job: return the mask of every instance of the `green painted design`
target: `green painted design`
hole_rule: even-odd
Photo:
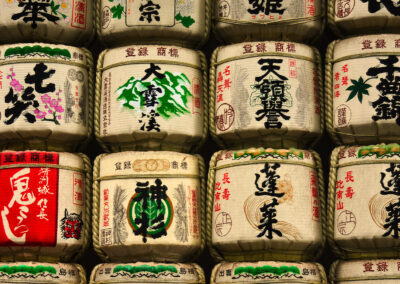
[[[189,28],[193,23],[194,25],[195,21],[192,17],[188,16],[182,16],[179,12],[175,17],[175,18],[177,22],[182,24],[184,27]]]
[[[31,46],[17,47],[9,48],[5,51],[4,56],[5,58],[11,56],[16,55],[25,56],[29,54],[34,54],[38,53],[45,54],[52,57],[59,56],[65,57],[67,58],[71,58],[71,54],[68,49],[52,48],[47,46],[45,47],[38,45],[33,45],[35,46]]]
[[[190,81],[184,73],[172,73],[167,70],[164,74],[163,78],[156,77],[150,81],[143,81],[132,77],[123,85],[118,88],[116,92],[119,95],[117,100],[124,100],[123,106],[129,109],[135,109],[135,103],[142,110],[146,108],[145,105],[146,99],[144,94],[152,85],[156,88],[161,88],[162,92],[156,94],[158,103],[156,109],[159,114],[166,119],[171,117],[173,115],[178,116],[190,113],[187,103],[188,103],[188,97],[192,97],[190,90]]]
[[[263,148],[253,148],[246,150],[242,151],[238,151],[234,153],[234,159],[239,159],[249,157],[251,157],[251,159],[255,159],[261,156],[278,156],[282,158],[287,159],[290,157],[296,157],[302,159],[304,159],[304,155],[303,151],[296,149],[292,148],[287,150],[285,149],[278,149],[278,150],[270,148],[265,149]]]
[[[362,146],[358,151],[358,158],[363,158],[369,156],[376,156],[376,158],[380,158],[386,156],[392,156],[397,154],[398,156],[400,153],[400,145],[398,144],[390,144],[388,145],[382,145]]]
[[[373,78],[377,78],[378,77],[373,77],[366,80],[366,82],[360,75],[360,77],[358,80],[358,81],[351,79],[352,85],[350,86],[345,90],[350,91],[351,91],[349,96],[347,100],[348,101],[352,100],[356,95],[360,103],[362,103],[363,97],[363,95],[369,95],[368,88],[373,87],[370,85],[365,83],[369,80]]]
[[[40,273],[47,272],[51,274],[57,274],[56,268],[55,268],[51,266],[46,266],[40,265],[36,266],[20,265],[15,266],[3,265],[5,266],[0,266],[0,271],[10,275],[12,274],[19,273],[26,273],[35,275]]]
[[[237,275],[243,273],[252,274],[250,275],[256,276],[262,274],[269,274],[280,275],[288,273],[299,274],[300,274],[300,270],[298,267],[292,266],[284,266],[276,267],[272,266],[266,265],[265,266],[255,267],[250,266],[244,267],[239,267],[234,270],[234,275]]]
[[[160,265],[156,266],[144,265],[135,266],[129,265],[118,265],[113,269],[113,273],[124,272],[129,272],[127,273],[133,274],[143,272],[147,272],[157,274],[164,272],[167,272],[178,273],[178,272],[177,268],[171,265]]]
[[[62,16],[65,20],[67,17],[68,16],[60,12],[58,12],[58,10],[60,7],[60,6],[58,3],[56,6],[54,0],[52,0],[50,4],[50,7],[53,14],[58,15],[58,14]]]
[[[113,13],[113,18],[116,18],[121,19],[123,11],[124,11],[124,7],[119,4],[117,6],[113,6],[111,9],[112,15]]]

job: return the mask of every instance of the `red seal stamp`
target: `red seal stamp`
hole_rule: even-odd
[[[335,7],[335,15],[339,18],[344,18],[351,14],[352,10],[353,11],[355,4],[355,0],[336,0]]]
[[[226,103],[224,103],[219,106],[217,110],[215,120],[216,126],[220,131],[224,131],[229,130],[232,125],[234,121],[235,117],[235,113],[233,107]]]

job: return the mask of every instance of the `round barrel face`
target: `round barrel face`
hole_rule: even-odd
[[[203,97],[206,92],[203,80],[205,71],[201,61],[203,55],[195,51],[175,46],[142,45],[144,46],[130,46],[109,50],[104,53],[101,77],[101,85],[97,85],[97,97],[96,106],[100,119],[100,124],[96,131],[97,138],[109,146],[113,151],[126,150],[158,150],[162,149],[187,152],[193,149],[205,137],[204,124],[205,107],[203,103]]]
[[[341,284],[366,283],[373,283],[394,284],[399,282],[400,278],[400,274],[398,268],[400,264],[399,260],[395,259],[363,259],[365,260],[343,261],[339,261],[338,264],[334,264],[331,269],[335,269],[332,272],[334,276],[333,283]]]
[[[202,237],[201,219],[202,213],[200,179],[198,158],[190,155],[168,152],[123,152],[105,156],[100,159],[99,166],[100,173],[98,178],[99,198],[98,222],[99,228],[98,232],[93,232],[98,235],[99,243],[94,244],[112,261],[142,260],[149,261],[181,261],[191,259],[201,250]]]
[[[43,1],[35,0],[31,1],[27,0],[19,1],[11,0],[5,2],[0,13],[0,42],[47,42],[77,45],[87,45],[94,34],[94,1],[90,0],[47,0]]]
[[[93,269],[90,284],[101,283],[144,283],[148,284],[163,283],[186,283],[201,284],[205,283],[204,272],[197,264],[167,263],[141,262],[135,263],[120,263],[100,264]]]
[[[211,102],[210,113],[214,119],[210,121],[211,133],[217,136],[222,142],[226,148],[242,148],[254,146],[287,147],[301,147],[315,142],[321,133],[319,79],[320,81],[319,63],[313,49],[302,44],[287,42],[249,42],[223,47],[214,51],[213,66],[211,76]]]
[[[322,24],[321,17],[324,12],[322,1],[299,0],[292,1],[286,0],[277,1],[273,3],[268,3],[260,1],[242,0],[218,0],[214,2],[214,19],[215,17],[214,28],[216,34],[226,42],[230,43],[234,43],[246,41],[271,40],[287,40],[299,42],[308,42],[315,39],[322,32]]]
[[[86,283],[86,276],[82,266],[76,264],[54,263],[32,262],[16,262],[12,263],[4,262],[0,264],[0,283],[6,283],[10,284],[19,283],[57,283],[80,284]]]
[[[97,3],[99,12],[97,16],[99,22],[98,33],[102,41],[106,44],[110,46],[133,43],[171,43],[186,46],[198,46],[202,45],[208,36],[211,17],[211,0],[202,1],[198,0],[178,1],[170,0],[122,1],[102,0]]]
[[[89,137],[89,123],[91,108],[88,103],[93,81],[91,77],[92,71],[89,62],[92,62],[91,55],[87,51],[77,48],[60,45],[36,44],[16,44],[0,46],[1,59],[0,70],[0,93],[1,97],[0,104],[0,144],[15,148],[20,144],[25,144],[25,148],[35,147],[45,150],[49,149],[72,150]]]
[[[215,154],[216,159],[215,170],[212,186],[208,188],[208,194],[213,195],[213,202],[208,202],[207,207],[212,207],[212,213],[207,217],[212,219],[212,226],[208,228],[212,237],[212,246],[227,260],[249,260],[266,259],[289,260],[312,259],[323,242],[321,225],[323,218],[320,197],[318,174],[313,156],[309,151],[295,150],[280,150],[255,148],[242,151],[223,151]]]
[[[316,263],[290,262],[258,261],[260,262],[224,262],[214,267],[211,278],[211,284],[228,283],[300,283],[307,283],[311,284],[318,283],[322,284],[327,283],[325,271],[321,265]]]
[[[326,79],[330,81],[329,95],[327,99],[327,110],[332,116],[328,122],[328,128],[335,137],[337,143],[348,144],[370,144],[384,142],[398,142],[400,135],[400,119],[396,104],[399,95],[397,89],[399,58],[400,38],[396,35],[383,35],[358,36],[337,42],[331,46],[333,50],[328,56],[332,66],[331,72]]]
[[[86,211],[87,192],[85,171],[91,170],[84,167],[84,162],[80,156],[72,154],[64,153],[29,151],[22,152],[6,151],[0,153],[0,178],[3,189],[0,210],[1,215],[0,226],[0,252],[17,260],[22,259],[29,259],[34,260],[44,258],[55,260],[68,260],[74,257],[83,250],[84,244],[88,242],[88,225]]]

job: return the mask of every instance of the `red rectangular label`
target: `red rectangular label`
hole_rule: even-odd
[[[58,187],[58,169],[54,168],[37,167],[16,167],[18,168],[0,169],[0,186],[1,190],[0,209],[0,246],[13,246],[17,245],[30,246],[55,246],[57,237]],[[59,164],[59,157],[57,153],[45,152],[7,152],[0,154],[0,162],[1,166],[24,164]]]
[[[85,29],[86,28],[86,24],[87,4],[86,0],[74,0],[73,2],[72,17],[71,26],[77,28],[81,29]]]

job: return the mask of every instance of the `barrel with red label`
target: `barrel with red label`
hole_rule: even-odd
[[[220,47],[215,50],[212,56],[210,74],[210,115],[209,124],[211,136],[223,149],[238,149],[252,147],[267,147],[284,148],[297,147],[301,148],[308,147],[316,142],[322,134],[323,125],[322,84],[322,72],[319,52],[314,48],[302,44],[291,42],[271,42],[248,42]]]
[[[327,221],[327,238],[334,253],[344,259],[389,258],[396,258],[400,257],[399,225],[400,219],[398,212],[400,207],[400,144],[380,144],[367,146],[342,146],[335,149],[332,154],[328,194]]]
[[[215,259],[230,261],[251,261],[268,260],[291,261],[307,261],[314,260],[321,254],[325,241],[323,226],[325,218],[325,203],[323,185],[322,165],[318,154],[312,151],[293,149],[252,148],[244,150],[223,150],[214,154],[210,162],[207,195],[207,241],[211,254]]]
[[[82,266],[78,264],[55,263],[39,262],[4,262],[0,264],[0,283],[14,284],[15,283],[39,283],[46,284],[55,283],[82,284],[86,284],[86,274]]]
[[[91,136],[93,121],[92,101],[93,89],[93,61],[91,53],[87,49],[68,46],[39,43],[0,45],[0,148],[5,149],[21,150],[34,149],[56,151],[68,151],[73,152],[84,146]]]
[[[156,283],[165,283],[204,284],[206,283],[204,273],[201,267],[194,263],[166,263],[144,262],[137,262],[135,263],[116,263],[100,264],[95,267],[91,274],[90,280],[89,284],[126,283],[124,284],[135,283],[147,283],[151,284]]]
[[[90,200],[91,168],[89,159],[84,154],[76,154],[33,151],[16,152],[12,151],[5,151],[0,153],[0,181],[2,189],[2,197],[0,201],[0,259],[4,261],[26,260],[47,261],[67,261],[78,258],[82,254],[89,244],[90,218]]]
[[[19,1],[13,0],[8,0],[3,3],[0,10],[0,42],[8,43],[23,42],[41,42],[58,43],[72,45],[89,45],[95,33],[95,21],[94,0],[57,0],[39,1],[23,0]]]
[[[205,245],[205,221],[204,214],[205,192],[205,167],[202,156],[162,151],[135,152],[137,151],[99,155],[95,161],[94,169],[93,214],[93,243],[95,251],[104,261],[116,261],[120,262],[143,261],[179,262],[190,261],[200,255]]]

